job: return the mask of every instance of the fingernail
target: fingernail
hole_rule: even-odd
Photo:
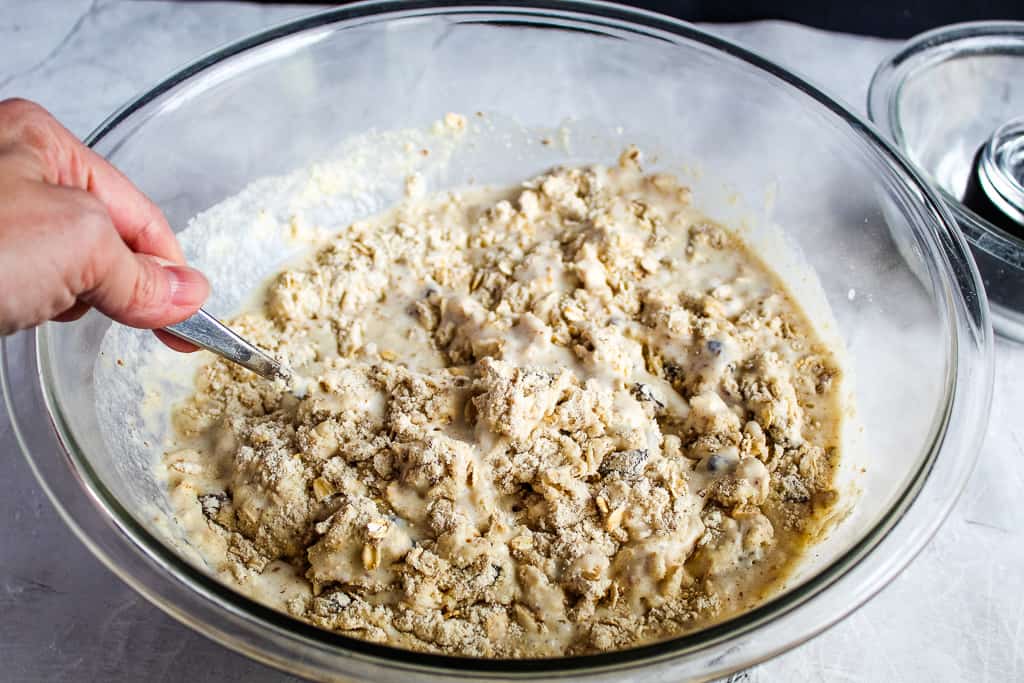
[[[189,307],[199,307],[207,299],[209,292],[209,285],[205,277],[198,271],[189,267],[180,265],[167,265],[163,267],[169,278],[171,303],[176,306]]]

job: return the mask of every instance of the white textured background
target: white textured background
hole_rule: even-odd
[[[1024,681],[1024,427],[1018,417],[1024,401],[1024,348],[997,343],[996,396],[988,436],[976,472],[949,520],[929,546],[898,579],[869,604],[826,633],[794,651],[733,678],[737,681]],[[282,680],[286,677],[234,654],[181,626],[133,593],[97,562],[60,522],[20,456],[5,415],[0,418],[0,681],[182,681],[206,682]],[[84,136],[113,110],[167,74],[209,50],[270,25],[309,12],[311,8],[206,2],[188,3],[130,0],[0,0],[0,99],[15,95],[40,101],[77,134]],[[707,27],[800,73],[863,114],[867,86],[874,68],[898,43],[817,31],[779,21]]]

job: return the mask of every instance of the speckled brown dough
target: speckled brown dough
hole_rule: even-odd
[[[509,192],[476,191],[408,201],[379,217],[346,227],[305,262],[271,281],[262,307],[233,320],[240,330],[313,380],[306,398],[218,359],[199,371],[195,393],[173,415],[180,446],[164,458],[179,517],[213,566],[242,590],[324,628],[413,649],[486,657],[552,656],[620,648],[696,629],[755,605],[780,587],[834,503],[841,412],[838,363],[771,271],[731,233],[699,215],[674,177],[642,174],[635,150],[626,151],[618,168],[558,169]]]

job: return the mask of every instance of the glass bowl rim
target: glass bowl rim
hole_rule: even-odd
[[[187,563],[137,523],[96,476],[77,443],[51,386],[54,380],[48,360],[48,325],[28,333],[33,351],[38,387],[67,464],[98,508],[136,550],[171,575],[164,580],[174,581],[220,608],[283,635],[343,655],[362,657],[374,665],[431,673],[525,677],[604,672],[647,665],[675,657],[697,653],[750,632],[800,607],[850,572],[888,535],[916,500],[934,466],[949,429],[960,373],[957,346],[963,314],[957,304],[965,305],[950,258],[966,271],[976,299],[978,325],[973,328],[984,363],[980,376],[991,378],[991,330],[979,276],[949,215],[911,164],[875,131],[844,107],[795,75],[752,52],[685,23],[650,12],[587,0],[551,1],[534,0],[518,3],[463,2],[440,6],[424,1],[371,0],[321,12],[285,23],[230,44],[191,63],[112,114],[85,141],[92,147],[138,110],[199,73],[234,56],[273,41],[330,24],[349,28],[361,19],[377,22],[415,17],[473,16],[484,22],[515,15],[539,20],[586,24],[602,31],[622,31],[671,42],[687,40],[741,61],[802,92],[863,135],[909,189],[918,194],[926,209],[947,229],[948,235],[931,235],[933,254],[948,277],[941,279],[951,330],[944,403],[930,430],[930,446],[909,484],[875,527],[833,562],[794,588],[728,620],[699,631],[627,650],[549,659],[480,659],[416,652],[360,640],[321,629],[267,607],[235,591]],[[163,610],[205,633],[201,626],[186,620],[122,572],[72,519],[52,491],[28,447],[11,400],[8,343],[5,339],[0,376],[13,430],[38,480],[70,528],[110,569]],[[871,593],[814,631],[788,638],[767,656],[798,645],[851,612],[893,578],[917,554],[950,510],[966,479],[966,474],[932,525]]]

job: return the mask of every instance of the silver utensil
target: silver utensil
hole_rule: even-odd
[[[201,308],[197,313],[181,322],[164,328],[169,333],[181,339],[188,341],[245,367],[268,379],[282,378],[289,381],[293,375],[291,369],[281,363],[262,350],[249,342]]]

